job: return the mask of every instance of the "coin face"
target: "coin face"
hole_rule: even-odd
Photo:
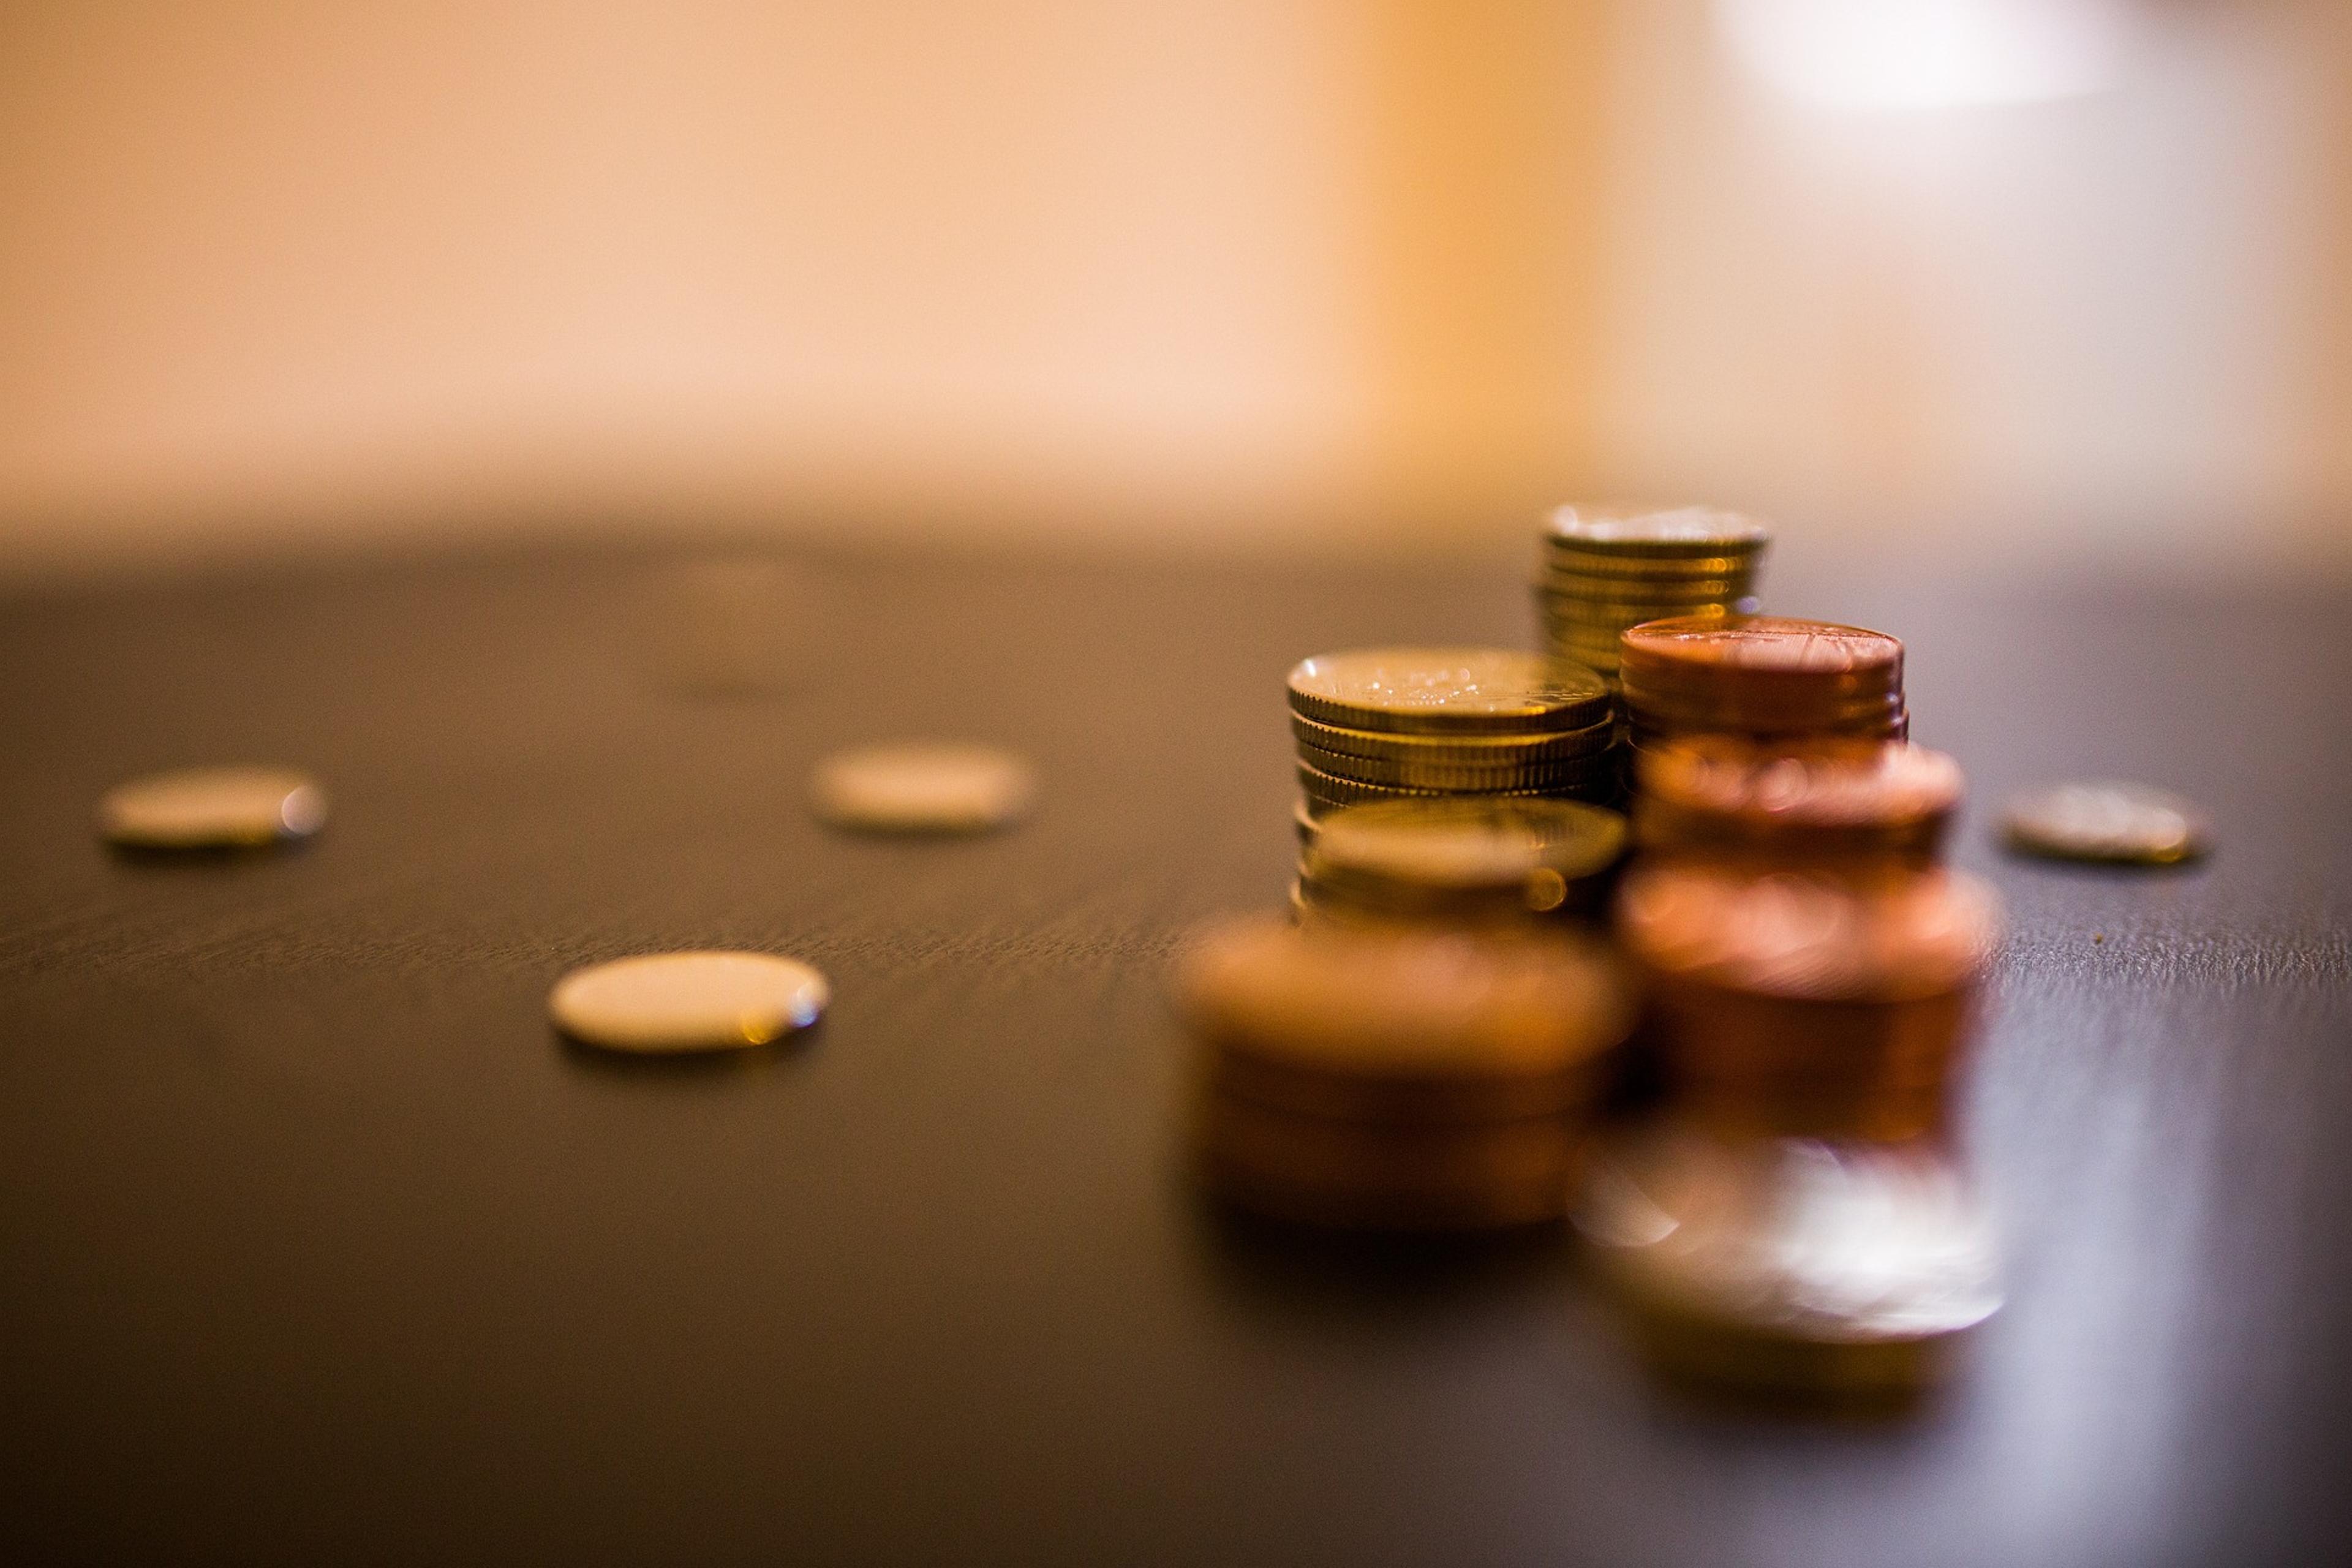
[[[1736,513],[1700,506],[1643,509],[1569,504],[1554,510],[1549,521],[1548,537],[1564,543],[1597,546],[1617,554],[1705,554],[1736,555],[1758,551],[1769,542],[1769,532],[1759,522]]]
[[[101,799],[98,812],[98,829],[108,841],[128,847],[163,849],[254,847],[311,836],[323,826],[328,810],[324,795],[307,774],[286,769],[254,765],[183,769],[144,776],[116,786]]]
[[[2019,795],[2008,802],[2003,819],[2004,835],[2011,847],[2042,857],[2117,864],[2169,865],[2194,858],[2204,851],[2208,831],[2201,812],[2181,797],[2144,785],[2117,782],[2068,783]]]
[[[1359,730],[1446,732],[1464,731],[1554,731],[1582,728],[1599,721],[1608,712],[1609,689],[1597,674],[1584,667],[1529,653],[1486,647],[1402,647],[1319,655],[1302,661],[1290,672],[1288,685],[1293,710],[1316,722]]]
[[[998,748],[960,743],[918,742],[870,746],[835,753],[821,761],[811,780],[812,801],[819,816],[836,826],[874,831],[914,833],[975,833],[1010,824],[1026,812],[1034,794],[1034,773],[1025,760]]]
[[[563,1034],[583,1043],[617,1051],[655,1054],[738,1049],[765,1044],[817,1022],[830,999],[824,976],[805,963],[765,953],[725,951],[688,951],[632,957],[575,970],[562,978],[549,994],[551,1020]]]
[[[1628,662],[1639,658],[1674,670],[1744,672],[1822,677],[1886,671],[1899,679],[1903,651],[1900,640],[1882,632],[1832,623],[1782,617],[1752,616],[1723,621],[1711,617],[1660,620],[1629,631],[1623,640]]]

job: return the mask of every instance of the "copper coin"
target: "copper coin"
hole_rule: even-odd
[[[1952,757],[1927,748],[1861,739],[1759,743],[1727,735],[1669,741],[1642,749],[1636,762],[1635,832],[1645,847],[1666,851],[1774,854],[1795,859],[1882,855],[1925,863],[1933,861],[1964,788],[1961,772]]]
[[[1990,889],[1956,872],[1902,870],[1876,877],[1812,871],[1766,871],[1696,862],[1638,865],[1626,877],[1619,899],[1619,929],[1629,953],[1666,983],[1687,982],[1764,995],[1819,1000],[1894,1001],[1958,990],[1981,972],[1998,939],[1997,901]]]
[[[1689,726],[1737,730],[1793,730],[1836,727],[1901,693],[1903,652],[1901,641],[1884,633],[1818,621],[1752,616],[1722,622],[1701,618],[1656,621],[1627,630],[1621,638],[1620,669],[1629,705]]]

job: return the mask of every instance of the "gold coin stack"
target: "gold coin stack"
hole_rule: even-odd
[[[1211,1193],[1241,1208],[1284,1221],[1356,1229],[1432,1231],[1484,1229],[1558,1220],[1584,1163],[1609,1052],[1626,1034],[1632,1012],[1614,964],[1598,947],[1559,937],[1507,939],[1411,927],[1295,927],[1276,918],[1238,921],[1212,931],[1188,954],[1177,973],[1177,1005],[1197,1040],[1199,1068],[1192,1142],[1198,1173]]]
[[[1555,655],[1586,665],[1611,679],[1617,675],[1620,635],[1631,626],[1663,618],[1720,620],[1756,609],[1755,590],[1769,536],[1760,525],[1737,514],[1704,508],[1643,510],[1563,506],[1552,512],[1543,535],[1543,556],[1534,585],[1547,645]]]
[[[1343,808],[1327,816],[1303,855],[1292,900],[1302,922],[1428,922],[1477,928],[1593,919],[1605,911],[1627,839],[1625,818],[1612,809],[1579,802],[1518,797],[1474,797],[1429,801],[1391,801]]]
[[[1605,802],[1617,798],[1622,785],[1609,689],[1595,673],[1579,665],[1503,648],[1405,647],[1318,655],[1295,666],[1287,681],[1300,785],[1310,819],[1344,807],[1383,801],[1474,796],[1543,796]]]

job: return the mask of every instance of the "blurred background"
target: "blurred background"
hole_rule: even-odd
[[[1526,537],[1539,504],[1574,495],[1698,498],[1754,509],[1818,545],[1966,563],[2153,563],[2217,572],[2352,563],[2352,13],[2343,0],[941,0],[905,8],[840,0],[15,2],[0,9],[0,572],[20,574],[264,554],[658,534],[1029,542],[1126,550],[1451,549]]]

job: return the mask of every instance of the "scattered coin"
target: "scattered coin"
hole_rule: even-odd
[[[117,785],[101,799],[98,812],[98,830],[108,841],[129,847],[160,849],[254,847],[310,837],[323,826],[328,810],[325,796],[314,781],[300,772],[258,765],[183,769],[148,775]]]
[[[725,951],[688,951],[629,957],[573,971],[558,983],[548,998],[551,1016],[561,1032],[583,1043],[618,1051],[656,1054],[740,1048],[766,1044],[816,1022],[829,1002],[829,986],[822,974],[805,963],[765,953]]]
[[[1034,772],[1024,760],[1001,749],[971,744],[921,742],[870,746],[835,753],[820,762],[812,780],[812,798],[819,816],[838,826],[876,831],[926,833],[973,833],[1006,825],[1024,814],[1034,794]]]
[[[2067,783],[2017,796],[2007,805],[2003,821],[2004,835],[2011,848],[2042,857],[2116,864],[2172,865],[2202,855],[2208,836],[2204,816],[2181,796],[2128,782]]]

